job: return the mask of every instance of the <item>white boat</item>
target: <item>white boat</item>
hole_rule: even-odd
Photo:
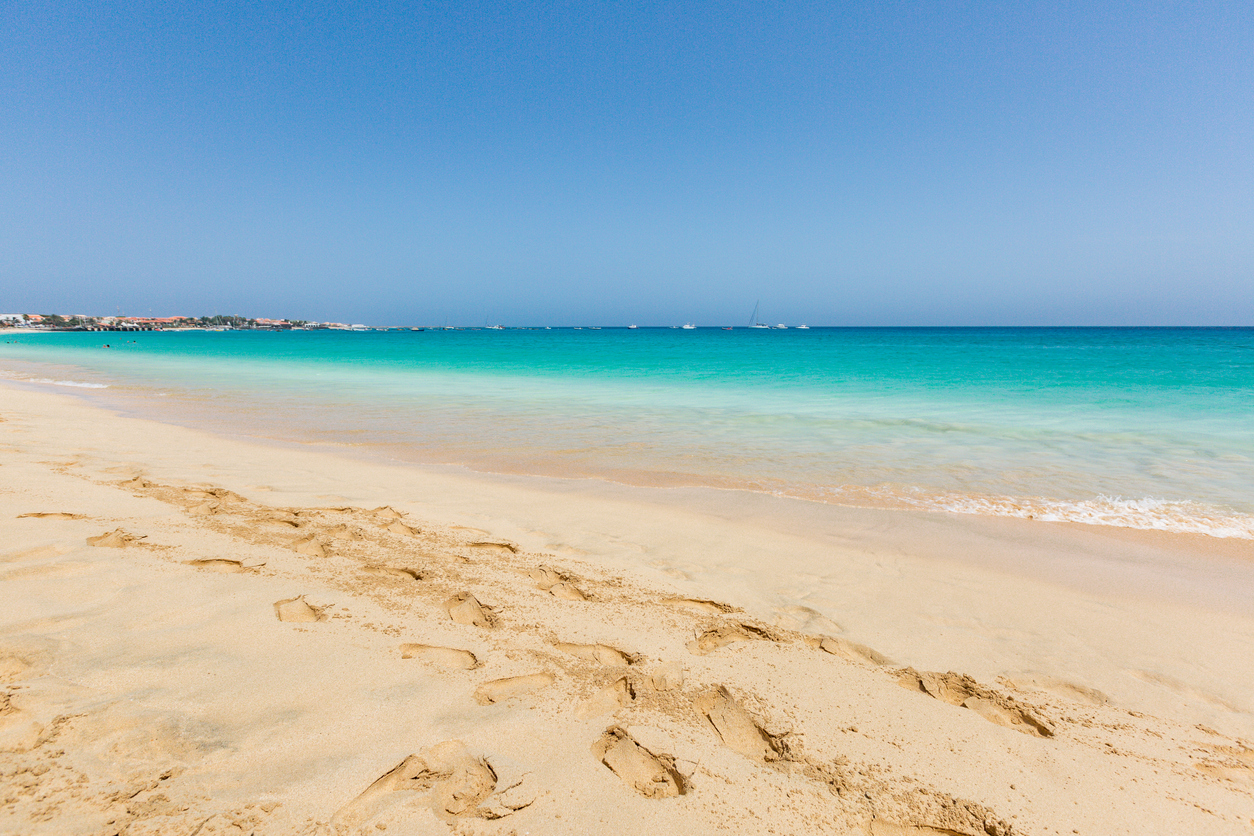
[[[749,327],[756,329],[769,329],[770,326],[758,320],[758,313],[760,302],[755,304],[755,308],[750,321]]]
[[[629,329],[638,329],[638,326],[635,324],[631,324],[626,327]]]
[[[774,325],[775,329],[782,330],[786,330],[790,327],[785,324],[781,323],[775,326]]]
[[[799,330],[809,330],[809,326],[805,324],[801,324],[797,326],[798,331]]]
[[[695,324],[687,323],[682,326],[682,330],[692,330],[696,328]]]

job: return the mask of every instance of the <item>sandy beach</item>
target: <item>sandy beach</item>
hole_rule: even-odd
[[[1254,556],[1252,542],[1013,519],[839,507],[736,491],[634,488],[596,481],[509,477],[363,461],[325,447],[263,444],[115,414],[73,397],[3,383],[0,397],[0,832],[18,834],[702,834],[1239,834],[1254,830]]]

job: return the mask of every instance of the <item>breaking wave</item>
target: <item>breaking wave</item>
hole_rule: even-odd
[[[965,514],[1002,516],[1053,522],[1066,522],[1193,534],[1203,534],[1220,538],[1254,539],[1254,517],[1224,512],[1220,509],[1188,501],[1171,501],[1151,498],[1133,499],[1101,496],[1094,499],[1070,501],[1032,498],[944,494],[926,497],[897,496],[898,500],[915,507]]]
[[[80,388],[97,389],[102,389],[109,388],[108,384],[67,380],[59,380],[44,378],[29,378],[18,382],[22,382]]]

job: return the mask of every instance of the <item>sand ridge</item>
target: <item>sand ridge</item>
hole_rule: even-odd
[[[620,832],[626,823],[663,832],[1046,834],[1070,832],[1149,832],[1132,821],[1121,831],[1077,803],[1080,794],[1107,793],[1115,816],[1152,805],[1159,822],[1216,833],[1243,832],[1254,822],[1254,745],[1216,731],[1121,708],[1086,686],[1042,677],[981,681],[960,672],[917,670],[850,638],[770,622],[715,598],[695,598],[601,566],[595,558],[531,551],[526,545],[389,506],[275,506],[218,485],[172,482],[67,463],[33,463],[10,449],[1,466],[34,480],[48,473],[49,497],[83,497],[63,512],[9,489],[2,504],[14,544],[0,559],[0,581],[31,589],[69,571],[104,580],[119,572],[118,593],[55,615],[23,616],[0,631],[0,768],[5,800],[0,831],[20,833],[425,833]],[[221,706],[250,694],[197,684],[187,694],[205,710],[181,714],[170,701],[130,700],[109,659],[64,638],[107,618],[148,630],[189,615],[188,604],[157,612],[172,583],[223,614],[207,615],[222,637],[171,629],[172,639],[224,656],[239,652],[231,637],[251,634],[291,651],[275,659],[264,697],[286,712],[233,732]],[[315,660],[333,648],[355,659],[342,704],[326,689],[309,705],[299,700],[302,647]],[[296,729],[313,712],[340,728],[330,749]],[[98,674],[64,678],[75,652]],[[835,630],[836,624],[802,613],[789,623]],[[123,614],[116,602],[150,602]],[[346,748],[360,728],[361,748]],[[579,595],[552,592],[565,584]]]

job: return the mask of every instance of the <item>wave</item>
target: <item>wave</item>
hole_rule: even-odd
[[[109,384],[76,381],[68,380],[57,380],[45,378],[27,378],[18,382],[35,383],[79,388],[100,389],[109,388]]]
[[[899,500],[915,507],[965,514],[1003,516],[1053,522],[1067,522],[1179,533],[1202,534],[1220,538],[1254,539],[1254,517],[1224,512],[1216,508],[1189,501],[1172,501],[1152,498],[1132,499],[1102,496],[1093,499],[1072,501],[1031,498],[947,494],[927,497],[897,496]]]

